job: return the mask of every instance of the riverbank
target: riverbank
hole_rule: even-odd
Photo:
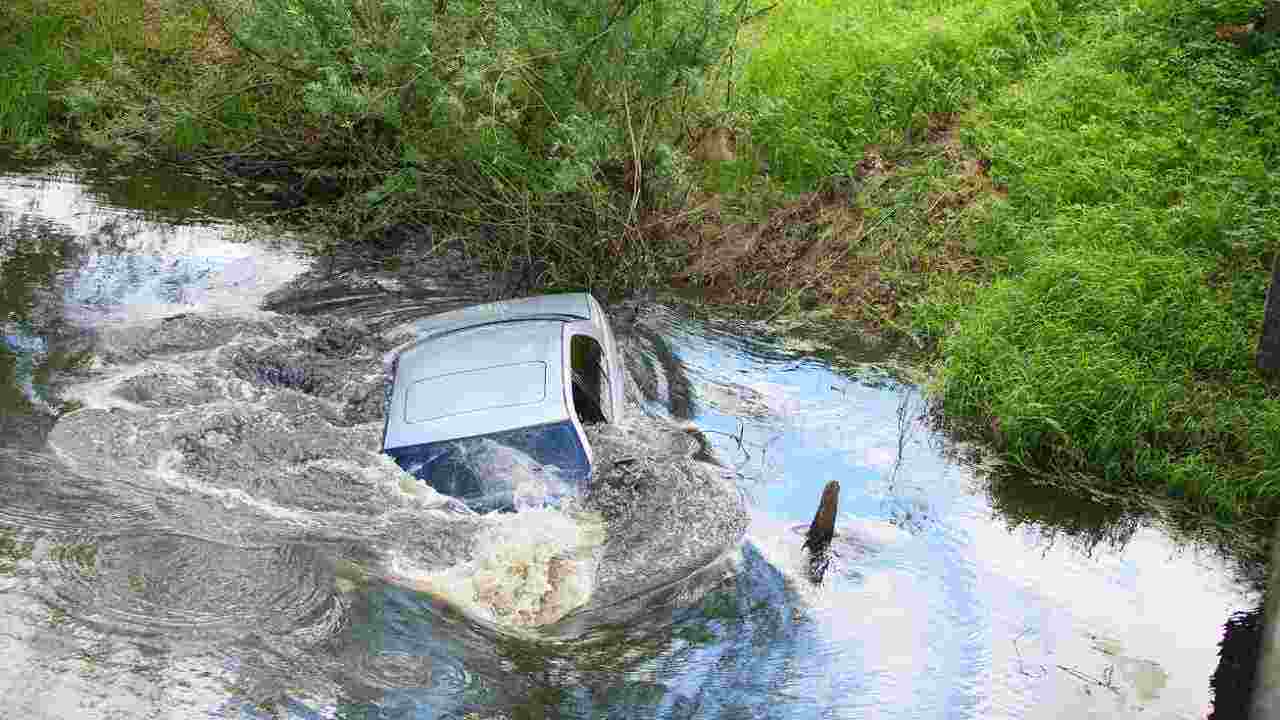
[[[778,288],[812,313],[851,317],[928,337],[938,343],[933,389],[943,412],[959,430],[992,443],[1014,464],[1059,473],[1088,472],[1113,485],[1138,485],[1177,496],[1222,519],[1265,523],[1276,514],[1280,474],[1280,403],[1253,363],[1280,216],[1276,150],[1280,115],[1280,41],[1264,32],[1263,3],[1178,3],[1151,0],[1122,7],[1103,2],[1056,5],[1063,14],[1043,28],[1046,50],[987,85],[966,83],[964,47],[933,34],[927,42],[953,46],[962,69],[953,74],[904,60],[885,50],[884,75],[906,66],[936,87],[970,89],[957,113],[955,96],[941,92],[861,146],[819,126],[787,138],[793,157],[815,157],[822,148],[838,148],[828,167],[852,166],[852,207],[840,222],[814,225],[829,230],[797,261],[764,278],[746,261],[758,287]],[[822,84],[796,85],[797,105],[817,103]],[[945,19],[921,9],[908,22],[944,29]],[[864,54],[848,77],[854,88],[866,78]],[[905,39],[911,32],[877,28],[877,33]],[[1044,19],[1030,4],[1011,4]],[[737,290],[743,282],[718,279]]]
[[[0,141],[37,156],[64,141],[119,156],[157,156],[236,181],[272,204],[277,220],[323,228],[345,252],[393,265],[401,248],[450,241],[487,266],[520,278],[520,290],[589,288],[612,293],[675,283],[798,325],[825,320],[918,336],[936,347],[933,387],[941,409],[958,430],[990,441],[1014,464],[1158,490],[1227,521],[1265,523],[1280,510],[1280,402],[1252,365],[1275,238],[1279,237],[1280,55],[1274,35],[1260,32],[1263,0],[946,2],[705,6],[701,11],[638,3],[592,23],[561,16],[509,18],[485,2],[309,4],[291,16],[280,2],[178,4],[162,0],[21,0],[1,12]],[[663,52],[637,53],[600,27],[626,27]],[[695,45],[681,27],[705,29]]]

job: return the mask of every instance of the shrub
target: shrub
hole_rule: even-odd
[[[633,136],[648,156],[658,144],[654,126],[681,83],[716,61],[734,30],[736,8],[717,0],[695,3],[648,0],[597,2],[586,0],[537,0],[525,3],[460,0],[434,3],[408,0],[256,0],[239,25],[242,42],[305,79],[306,109],[340,127],[373,115],[404,130],[419,153],[456,158],[460,147],[468,159],[488,165],[505,180],[541,194],[580,185],[607,161],[630,157]]]
[[[407,163],[424,171],[424,182],[405,193],[378,193],[378,203],[345,215],[344,232],[359,232],[395,216],[412,215],[426,222],[481,224],[494,242],[474,246],[498,266],[543,261],[542,284],[634,285],[654,282],[658,273],[635,271],[661,260],[642,243],[618,244],[625,228],[644,207],[660,203],[673,184],[657,172],[676,172],[681,163],[674,148],[676,99],[696,90],[704,70],[718,60],[735,31],[746,1],[600,0],[532,0],[516,3],[487,0],[253,0],[234,24],[239,43],[275,70],[301,84],[302,121],[325,132],[327,148],[362,147],[359,156],[374,177]],[[362,133],[370,126],[391,128],[391,142],[369,143]],[[633,254],[621,262],[606,259],[621,252]]]

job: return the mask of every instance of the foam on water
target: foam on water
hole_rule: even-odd
[[[392,571],[418,590],[434,594],[462,609],[501,627],[520,630],[550,624],[587,603],[592,593],[598,553],[605,540],[604,522],[599,514],[541,508],[514,513],[492,513],[485,516],[470,560],[438,572],[423,572],[404,557],[392,558]]]
[[[87,407],[64,419],[51,446],[73,467],[84,462],[85,441],[110,429],[110,454],[94,453],[92,463],[119,464],[120,470],[178,503],[193,503],[169,492],[200,499],[274,527],[275,534],[365,538],[379,556],[370,570],[387,573],[392,581],[439,596],[466,613],[509,631],[525,631],[554,622],[590,600],[606,528],[601,517],[566,503],[559,509],[546,507],[550,495],[566,491],[556,467],[540,466],[523,453],[488,440],[467,445],[465,461],[480,475],[514,489],[518,513],[479,515],[404,471],[390,458],[376,451],[376,422],[338,429],[308,407],[320,408],[329,400],[266,384],[250,382],[231,375],[235,354],[223,345],[190,349],[182,334],[170,330],[181,342],[151,340],[151,331],[123,336],[116,355],[138,361],[100,366],[95,377],[68,390]],[[368,381],[381,375],[361,358],[349,358],[342,373]],[[150,358],[152,345],[187,350],[164,359]],[[246,325],[233,341],[236,346],[252,343],[253,327]],[[315,495],[313,488],[333,488],[326,498]],[[232,534],[249,528],[230,522]],[[239,470],[250,458],[257,467]]]

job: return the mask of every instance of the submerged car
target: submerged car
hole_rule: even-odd
[[[394,378],[383,437],[383,448],[401,467],[439,492],[459,498],[476,511],[506,511],[541,505],[557,506],[584,491],[592,476],[592,452],[583,426],[617,420],[623,405],[622,369],[610,323],[599,303],[588,293],[571,293],[496,302],[432,316],[419,322],[415,340],[394,350],[387,356]]]

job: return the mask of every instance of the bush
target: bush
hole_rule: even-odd
[[[374,177],[408,164],[423,171],[422,183],[368,196],[377,201],[344,215],[352,223],[341,231],[359,233],[393,217],[411,215],[425,222],[480,224],[494,241],[478,247],[497,266],[543,261],[542,284],[626,286],[654,282],[658,272],[636,270],[660,260],[641,243],[617,244],[639,210],[663,203],[671,175],[680,164],[673,142],[676,124],[674,100],[698,89],[704,70],[720,58],[746,6],[721,0],[678,2],[671,0],[539,0],[517,3],[472,0],[254,0],[233,23],[240,45],[301,85],[302,123],[322,130],[329,148],[360,145],[360,157]],[[391,142],[367,142],[368,127],[389,128],[379,136]],[[629,260],[607,260],[620,251],[633,254]]]
[[[734,31],[738,8],[719,2],[540,0],[527,3],[500,3],[489,0],[422,1],[418,0],[256,0],[238,25],[242,42],[304,79],[306,110],[339,127],[373,116],[401,129],[419,154],[457,159],[460,148],[467,159],[487,165],[503,181],[537,193],[581,189],[607,161],[630,158],[634,139],[648,159],[660,143],[655,129],[675,92],[717,59]]]

